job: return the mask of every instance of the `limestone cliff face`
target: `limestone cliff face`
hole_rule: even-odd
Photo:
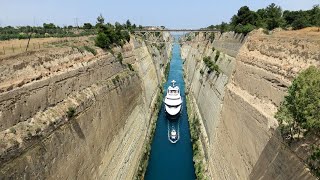
[[[255,31],[246,37],[232,33],[218,34],[212,43],[200,33],[201,43],[194,41],[183,43],[182,54],[185,59],[186,80],[189,85],[190,92],[196,105],[204,127],[202,140],[206,151],[206,156],[209,166],[209,170],[213,179],[315,179],[306,169],[303,159],[286,146],[283,143],[277,129],[277,121],[273,117],[279,104],[283,99],[292,78],[296,76],[298,72],[312,64],[319,66],[319,51],[320,47],[317,39],[291,37],[282,32],[266,35],[259,31]],[[202,60],[203,56],[211,56],[213,60],[218,49],[222,53],[216,63],[220,70],[220,74],[215,72],[208,74]],[[212,51],[212,46],[217,50]],[[200,73],[201,68],[204,73]]]
[[[1,71],[0,116],[1,125],[0,130],[0,179],[123,179],[132,179],[138,165],[153,113],[153,107],[159,84],[163,76],[164,68],[161,64],[167,64],[171,51],[171,42],[159,49],[145,42],[140,37],[132,37],[130,42],[123,47],[113,49],[113,54],[97,49],[99,54],[95,55],[88,52],[81,52],[73,48],[65,48],[49,50],[28,54],[3,61],[1,68],[6,69],[7,73]],[[118,52],[122,54],[123,58],[122,64],[117,57]],[[164,34],[164,39],[171,40],[169,34]],[[131,64],[134,70],[128,69],[127,64]],[[69,112],[69,108],[73,108],[75,113]]]

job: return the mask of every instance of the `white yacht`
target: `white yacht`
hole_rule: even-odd
[[[180,90],[178,86],[175,85],[176,81],[174,80],[171,81],[172,85],[168,87],[166,96],[165,97],[164,104],[165,102],[165,111],[166,111],[168,115],[173,116],[179,115],[179,114],[181,110],[182,103],[182,99],[180,94]]]

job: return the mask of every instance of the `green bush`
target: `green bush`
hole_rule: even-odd
[[[287,10],[283,11],[281,7],[273,3],[265,8],[259,9],[255,11],[250,10],[248,6],[244,6],[240,8],[236,14],[232,17],[230,23],[226,23],[222,22],[221,24],[216,25],[212,25],[206,28],[220,30],[221,33],[228,31],[234,31],[238,33],[242,33],[246,34],[254,29],[258,28],[262,28],[272,30],[275,28],[282,27],[282,28],[293,27],[293,29],[300,29],[311,26],[315,26],[320,27],[320,9],[319,5],[315,5],[312,9],[308,10],[291,11]]]
[[[69,107],[67,112],[67,116],[69,120],[70,119],[74,117],[75,113],[75,108],[73,107]]]
[[[123,58],[122,53],[118,53],[117,58],[117,59],[120,63],[122,66],[123,62]]]
[[[132,65],[130,64],[128,64],[128,68],[132,71],[134,71],[134,69]]]
[[[288,89],[288,94],[285,99],[281,104],[275,116],[279,123],[280,132],[285,139],[289,139],[289,145],[295,140],[299,140],[301,132],[302,130],[305,136],[314,136],[319,137],[320,133],[320,113],[319,109],[320,101],[320,69],[312,66],[307,69],[299,74],[293,81],[291,86]],[[319,146],[318,149],[315,149],[311,156],[308,164],[313,173],[319,177],[320,177],[320,157]]]
[[[204,70],[202,68],[200,71],[201,76],[202,75],[204,74]]]
[[[126,21],[128,22],[126,24],[122,25],[116,21],[115,25],[109,24],[111,23],[104,24],[104,18],[100,15],[98,18],[98,22],[96,26],[97,27],[98,35],[96,38],[96,46],[106,49],[110,49],[114,46],[123,46],[125,43],[130,41],[130,33],[128,32],[132,31],[132,29],[130,21]]]
[[[98,54],[96,53],[98,52],[94,49],[88,46],[84,46],[84,49],[89,52],[93,54],[94,55]]]
[[[209,38],[210,42],[212,43],[213,42],[215,38],[215,34],[212,32],[211,31]]]
[[[220,55],[220,51],[217,51],[216,54],[215,58],[215,62],[217,62],[217,60],[218,60]]]
[[[212,61],[211,62],[211,58],[208,56],[209,57],[204,57],[203,60],[205,64],[208,68],[209,70],[208,69],[208,74],[209,74],[213,71],[215,71],[219,76],[220,72],[219,66]]]
[[[16,129],[12,127],[9,129],[11,133],[16,134]]]
[[[250,24],[242,25],[240,24],[236,26],[234,30],[236,33],[242,33],[246,35],[247,34],[256,28],[256,26]]]
[[[95,41],[95,45],[101,48],[105,49],[109,49],[111,45],[111,42],[109,38],[106,34],[102,33],[99,33],[96,38]]]
[[[320,133],[320,113],[319,109],[320,99],[320,70],[313,66],[312,66],[307,69],[299,74],[298,78],[295,78],[292,84],[288,89],[288,94],[285,98],[280,107],[275,117],[279,120],[280,124],[288,124],[292,129],[301,128],[306,130],[311,133]]]
[[[170,63],[167,63],[164,74],[166,79],[167,79],[169,74],[170,68]]]
[[[308,164],[312,172],[319,178],[320,176],[320,146],[313,145],[311,149],[312,149],[312,153],[308,160]]]

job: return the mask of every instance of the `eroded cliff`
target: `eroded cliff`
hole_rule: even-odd
[[[297,73],[311,65],[319,66],[320,62],[319,44],[320,36],[315,32],[295,34],[300,32],[277,32],[267,35],[260,31],[254,31],[246,37],[231,32],[222,34],[216,32],[214,42],[201,33],[190,41],[184,41],[182,48],[182,55],[185,60],[186,83],[189,84],[189,93],[194,105],[194,110],[198,115],[203,125],[201,138],[210,176],[214,179],[315,179],[305,166],[305,156],[284,144],[277,128],[278,124],[274,116],[278,106],[283,99],[287,88]],[[218,71],[211,72],[202,59],[209,56],[218,67]]]
[[[72,46],[61,45],[39,51],[25,53],[12,57],[7,57],[1,60],[0,115],[0,179],[131,179],[135,175],[153,117],[155,100],[163,77],[164,67],[168,62],[171,51],[171,36],[167,33],[162,33],[163,40],[168,42],[165,46],[157,47],[148,43],[138,36],[132,36],[130,42],[122,48],[113,48],[112,53],[96,48],[97,54]],[[94,43],[89,37],[86,41],[88,46]],[[123,58],[119,59],[119,52]]]

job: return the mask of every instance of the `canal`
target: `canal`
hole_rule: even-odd
[[[170,69],[168,79],[164,86],[165,91],[171,83],[170,83],[173,79],[180,88],[181,94],[183,101],[182,111],[180,117],[175,120],[170,120],[166,117],[163,102],[157,121],[156,130],[152,144],[150,157],[147,169],[145,176],[145,179],[150,180],[167,180],[172,179],[195,180],[195,173],[193,163],[192,146],[190,138],[189,126],[186,105],[185,90],[185,86],[183,76],[183,68],[181,56],[180,51],[180,46],[178,43],[174,43],[173,50],[172,59],[170,63]],[[172,129],[177,129],[179,137],[179,141],[175,143],[171,143],[168,138],[168,132]]]

